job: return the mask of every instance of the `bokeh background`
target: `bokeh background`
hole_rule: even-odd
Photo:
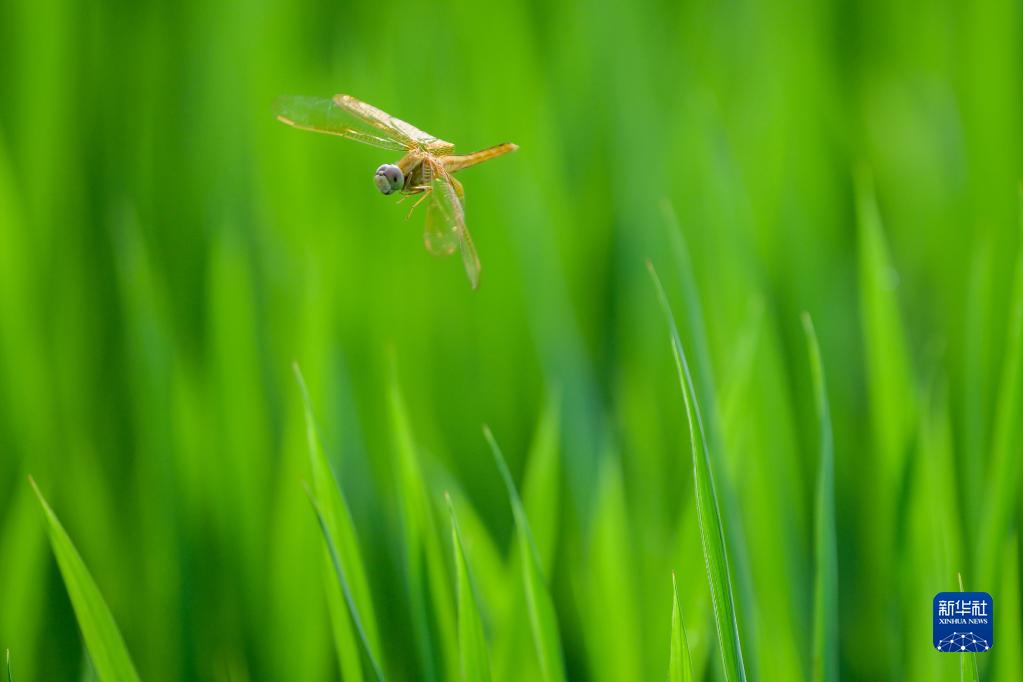
[[[716,437],[711,440],[750,674],[757,680],[811,677],[814,498],[820,436],[800,315],[809,310],[820,337],[835,433],[841,672],[850,679],[958,679],[959,661],[930,647],[931,597],[956,581],[996,596],[996,651],[980,657],[985,679],[1020,679],[1020,293],[1012,294],[1020,250],[1019,180],[1023,175],[1023,7],[1015,0],[936,1],[432,2],[4,0],[0,4],[0,647],[11,649],[16,680],[75,679],[90,666],[26,476],[37,479],[101,587],[144,679],[329,679],[339,675],[326,612],[320,530],[301,486],[309,475],[295,360],[307,378],[323,441],[355,519],[372,588],[387,672],[399,680],[446,674],[418,657],[408,603],[391,397],[400,389],[437,510],[447,488],[479,519],[466,540],[511,556],[513,524],[506,494],[479,428],[489,423],[520,483],[545,405],[557,405],[557,476],[531,504],[554,598],[569,677],[578,679],[659,679],[666,673],[673,569],[699,676],[722,676],[694,506],[688,428],[664,322],[644,261],[650,257],[666,284]],[[467,150],[516,141],[520,152],[464,172],[468,222],[483,264],[481,289],[471,292],[457,258],[434,259],[421,247],[422,220],[377,194],[370,177],[388,153],[284,127],[270,113],[277,95],[351,93]],[[496,677],[513,680],[536,670],[527,630],[493,614],[487,623]],[[437,532],[447,539],[447,515],[437,511]]]

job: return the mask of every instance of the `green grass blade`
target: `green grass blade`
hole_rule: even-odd
[[[667,296],[652,264],[648,263],[648,268],[654,283],[670,332],[672,348],[689,424],[694,472],[695,496],[705,562],[714,609],[715,623],[723,665],[722,671],[726,680],[746,680],[746,673],[736,613],[733,584],[728,563],[723,524],[719,508],[701,414],[684,352]]]
[[[1002,558],[1003,571],[999,599],[999,607],[994,625],[999,639],[1009,646],[994,647],[994,666],[998,679],[1007,680],[1023,680],[1023,650],[1018,644],[1023,641],[1021,610],[1018,541],[1014,536],[1006,541]]]
[[[112,615],[91,575],[59,520],[46,501],[34,480],[30,476],[29,480],[45,513],[52,548],[55,556],[94,667],[102,679],[116,682],[138,680],[136,670]],[[8,654],[8,674],[11,675]]]
[[[353,623],[359,636],[363,652],[370,662],[377,680],[385,680],[384,675],[376,657],[371,649],[364,625],[354,598],[329,522],[315,497],[309,492],[309,498],[315,512],[322,531],[336,576],[337,582],[341,589]]]
[[[515,521],[516,533],[527,604],[535,647],[543,679],[548,682],[565,679],[565,675],[556,613],[543,576],[538,555],[525,511],[502,453],[489,428],[484,426],[483,431],[507,489]]]
[[[672,616],[669,671],[669,682],[694,682],[693,668],[678,596],[676,577],[673,571],[672,576],[673,599],[672,604]]]
[[[856,177],[856,199],[858,230],[858,288],[870,426],[874,445],[866,455],[859,470],[869,471],[869,476],[861,477],[854,485],[871,487],[871,531],[863,543],[864,569],[868,579],[882,594],[895,593],[895,574],[891,568],[900,565],[897,530],[901,525],[901,499],[913,434],[918,425],[917,406],[917,388],[910,359],[906,334],[898,301],[899,281],[886,238],[870,175],[863,169]],[[876,656],[863,662],[868,666],[874,661],[893,660],[897,653],[896,640],[884,640],[877,643]],[[854,631],[870,627],[866,611],[856,610],[850,626]]]
[[[998,568],[1004,541],[1010,531],[1014,506],[1019,497],[1021,437],[1023,406],[1023,235],[1021,235],[1021,246],[1017,258],[1010,306],[1005,358],[997,401],[989,476],[986,490],[983,522],[980,527],[977,560],[979,584],[987,586],[996,585],[999,579]]]
[[[580,608],[585,628],[592,678],[595,682],[615,682],[635,676],[644,677],[662,670],[661,665],[651,666],[651,671],[644,675],[640,621],[637,596],[640,581],[634,560],[641,546],[634,534],[630,533],[629,516],[618,455],[608,452],[601,457],[596,496],[587,553],[587,569],[578,574],[583,599]]]
[[[560,394],[552,391],[540,417],[528,456],[522,495],[523,505],[529,519],[543,570],[547,573],[551,570],[555,548],[557,543],[559,486],[561,469],[559,445],[560,431]]]
[[[379,664],[379,642],[371,595],[354,524],[349,508],[320,444],[308,391],[297,363],[292,369],[302,392],[312,480],[311,498],[321,526],[328,551],[325,561],[331,575],[326,587],[338,658],[344,678],[356,681],[362,679],[360,646],[372,664],[377,678],[382,679],[382,671]],[[337,594],[336,586],[341,587],[341,595]]]
[[[12,671],[11,662],[10,650],[8,648],[5,652],[6,666],[7,670],[8,682],[13,682],[13,675]]]
[[[864,341],[870,396],[871,418],[879,446],[878,471],[882,476],[886,495],[893,496],[906,458],[907,441],[915,425],[915,392],[901,315],[897,300],[897,276],[885,238],[880,213],[869,176],[863,171],[857,178],[857,207],[859,227],[859,280]]]
[[[976,657],[976,653],[971,652],[960,655],[960,678],[961,682],[965,682],[968,680],[971,682],[980,682],[979,672]],[[961,573],[957,573],[958,588],[960,592],[965,591]]]
[[[830,410],[819,344],[810,314],[804,312],[802,318],[808,349],[819,427],[820,452],[815,519],[815,549],[813,676],[815,680],[838,680],[838,568],[834,497],[834,449]]]
[[[456,573],[458,630],[461,676],[464,682],[487,681],[491,679],[489,658],[485,634],[469,566],[464,553],[460,530],[452,501],[450,495],[445,494],[450,515],[452,540]]]
[[[390,396],[390,417],[397,459],[395,463],[403,540],[404,569],[409,595],[414,636],[424,676],[428,678],[456,679],[459,674],[459,658],[456,607],[446,558],[448,550],[443,544],[443,535],[438,526],[432,498],[397,379],[392,377]]]

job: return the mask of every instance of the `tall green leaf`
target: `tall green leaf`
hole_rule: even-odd
[[[676,577],[672,571],[672,587],[673,591],[672,608],[670,653],[669,672],[669,682],[694,682],[692,663],[679,601]]]
[[[715,623],[722,659],[723,673],[726,680],[743,680],[747,678],[735,609],[734,587],[729,568],[723,524],[717,499],[702,419],[686,358],[667,296],[652,264],[648,262],[647,266],[654,283],[660,303],[669,326],[671,344],[689,425],[694,476],[695,497],[706,569],[714,607]]]
[[[548,682],[565,679],[565,675],[556,613],[543,576],[538,555],[525,511],[502,453],[489,428],[484,425],[483,433],[491,449],[498,468],[505,483],[514,516],[521,568],[535,647],[543,679]]]
[[[641,545],[636,535],[630,532],[629,515],[618,454],[608,452],[602,455],[587,555],[587,569],[578,575],[584,597],[581,608],[590,662],[591,678],[597,682],[615,682],[644,673],[637,595],[640,579],[634,560]]]
[[[45,513],[51,544],[92,662],[101,679],[113,682],[128,682],[139,679],[130,656],[112,615],[91,575],[59,520],[46,501],[34,480],[30,476],[29,480]],[[8,673],[10,677],[10,666],[8,653]]]
[[[1021,232],[1020,249],[1017,255],[1008,319],[1008,336],[996,409],[991,459],[983,512],[983,522],[980,526],[977,559],[977,568],[980,586],[994,586],[999,579],[998,568],[1003,545],[1012,524],[1013,505],[1019,499],[1020,481],[1020,467],[1023,420],[1023,232]]]
[[[560,394],[555,390],[548,395],[546,403],[538,421],[532,444],[529,451],[523,485],[522,500],[529,519],[543,570],[550,571],[557,541],[559,488],[561,468],[559,444],[560,432]]]
[[[456,576],[458,629],[461,674],[463,682],[489,681],[491,677],[488,650],[474,585],[468,563],[463,550],[463,543],[454,507],[450,495],[446,493],[445,497],[449,509]]]
[[[819,455],[815,518],[815,548],[813,676],[815,680],[838,680],[838,568],[834,497],[834,449],[830,410],[819,344],[810,314],[804,311],[802,318],[807,344],[819,426]]]
[[[364,625],[354,598],[353,592],[342,561],[330,524],[317,500],[310,493],[309,497],[322,530],[329,555],[336,576],[337,582],[340,587],[352,621],[359,637],[363,652],[369,660],[377,680],[381,681],[385,679],[380,665],[370,646]],[[358,656],[358,651],[350,652],[346,649],[346,654]]]
[[[1023,640],[1023,632],[1021,626],[1023,619],[1020,608],[1020,584],[1018,539],[1014,537],[1006,540],[1002,560],[1003,569],[998,609],[995,615],[995,628],[998,638],[1004,644],[994,648],[994,665],[999,680],[1023,680],[1023,650],[1020,645]]]
[[[961,682],[965,682],[968,680],[971,682],[980,682],[979,670],[977,662],[976,653],[968,652],[960,655],[960,678]],[[961,573],[957,573],[958,588],[960,592],[965,591],[964,585]]]
[[[898,299],[899,280],[885,236],[880,212],[870,176],[864,169],[857,176],[856,196],[858,229],[859,298],[864,356],[868,391],[868,406],[874,444],[859,471],[868,472],[857,484],[871,488],[871,531],[866,537],[863,550],[866,579],[884,593],[894,593],[896,577],[891,568],[898,565],[900,548],[896,541],[896,531],[900,526],[900,499],[913,430],[917,427],[917,391]],[[877,643],[877,656],[864,660],[865,664],[892,659],[897,654],[895,642],[885,640]],[[857,609],[851,627],[857,630],[871,626],[867,611]]]
[[[302,393],[312,481],[312,500],[323,531],[328,552],[325,559],[329,577],[325,586],[339,663],[344,677],[352,682],[363,679],[360,647],[364,649],[378,679],[382,678],[378,632],[369,585],[361,555],[357,534],[349,508],[320,443],[308,391],[299,367],[296,363],[292,368]]]
[[[443,535],[438,526],[430,489],[420,461],[420,452],[414,438],[397,378],[393,376],[390,392],[390,419],[397,459],[395,463],[403,538],[402,544],[405,576],[411,607],[413,632],[425,679],[441,678],[454,679],[459,675],[459,658],[456,607],[446,560],[447,549],[443,543]]]
[[[871,417],[878,447],[877,473],[883,476],[884,493],[889,498],[893,497],[906,457],[908,439],[915,424],[916,394],[897,295],[898,279],[884,235],[881,217],[869,175],[864,171],[857,176],[857,208],[859,227],[859,269],[860,301],[870,398]]]

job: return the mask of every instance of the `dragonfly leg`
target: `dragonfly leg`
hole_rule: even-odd
[[[421,188],[423,192],[423,196],[420,198],[411,206],[407,215],[407,219],[410,218],[413,212],[429,195],[432,190],[430,186]]]

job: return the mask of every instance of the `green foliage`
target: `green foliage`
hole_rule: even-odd
[[[339,617],[350,617],[358,636],[361,649],[371,664],[375,679],[385,680],[382,669],[373,652],[349,581],[344,568],[345,560],[339,550],[329,521],[314,498],[310,498],[326,544],[329,557],[348,610],[348,614],[338,614]],[[353,669],[349,667],[349,657],[359,658],[360,649],[354,647],[346,640],[339,636],[337,638],[339,649],[338,653],[342,670],[347,677]],[[336,607],[332,602],[332,609]]]
[[[971,682],[980,682],[980,677],[976,653],[964,653],[959,655],[960,669],[960,678],[961,682],[968,680]],[[965,591],[965,589],[961,573],[957,573],[958,587],[959,591]]]
[[[666,294],[653,266],[647,263],[669,328],[671,345],[689,426],[696,505],[700,527],[704,557],[714,608],[715,622],[725,678],[742,680],[746,678],[734,598],[734,588],[730,572],[725,542],[725,534],[717,498],[703,423],[687,361]]]
[[[810,314],[804,313],[802,318],[807,345],[819,426],[820,453],[819,457],[814,525],[814,632],[813,676],[815,680],[837,680],[839,667],[838,654],[838,567],[834,493],[834,449],[830,410],[819,344]]]
[[[328,571],[324,576],[331,581],[335,578],[343,596],[343,606],[332,586],[327,587],[339,663],[346,679],[361,680],[362,672],[360,650],[365,653],[378,680],[383,678],[379,654],[379,641],[372,602],[355,528],[348,505],[321,447],[307,388],[297,364],[292,367],[302,392],[312,484],[311,500],[322,530],[327,550],[326,558]]]
[[[681,611],[679,604],[677,583],[674,572],[672,578],[672,586],[673,592],[672,603],[670,656],[669,665],[669,682],[693,682],[695,678],[693,672],[691,658]]]
[[[529,615],[535,649],[543,679],[548,682],[565,679],[560,637],[556,613],[542,571],[538,554],[526,514],[503,455],[489,428],[485,426],[483,431],[506,487],[514,518],[518,552],[520,559],[520,574],[525,588],[526,604]]]
[[[390,390],[390,412],[395,451],[397,456],[398,495],[403,536],[405,578],[411,601],[413,625],[422,665],[428,675],[448,679],[457,679],[460,659],[455,604],[451,589],[441,532],[438,527],[429,489],[421,466],[419,450],[413,438],[403,399],[395,378]]]
[[[1023,348],[1023,237],[1017,255],[1007,318],[1009,323],[994,423],[992,458],[987,488],[985,511],[979,533],[979,546],[977,552],[978,566],[983,585],[995,584],[1000,578],[998,569],[1005,540],[1013,525],[1013,514],[1018,510],[1021,470],[1020,463],[1023,450]]]
[[[449,509],[456,576],[459,649],[461,679],[467,682],[486,681],[491,680],[489,657],[487,643],[475,593],[475,589],[468,564],[463,551],[463,545],[456,515],[450,496],[446,494],[446,499]]]
[[[589,626],[586,631],[591,674],[594,679],[612,681],[626,678],[643,670],[644,664],[641,654],[639,637],[642,633],[638,616],[635,579],[637,569],[632,560],[635,555],[630,531],[623,480],[617,455],[609,453],[602,458],[595,501],[596,505],[589,542],[587,564],[590,568],[579,576],[579,590],[584,596],[582,603],[583,617]]]
[[[1023,7],[1005,0],[878,2],[438,2],[9,0],[0,6],[0,649],[11,648],[19,680],[95,679],[27,474],[45,483],[118,624],[143,679],[453,680],[462,677],[466,608],[444,494],[449,491],[493,679],[657,679],[677,639],[665,621],[668,572],[675,572],[693,678],[959,680],[961,657],[933,652],[927,606],[960,569],[972,587],[997,595],[996,649],[975,657],[980,679],[1021,679],[1019,551],[1023,517],[1023,280],[1020,185],[1023,174]],[[509,140],[519,151],[458,173],[484,276],[472,292],[458,257],[433,257],[423,248],[424,210],[375,190],[372,172],[400,154],[285,126],[272,116],[280,95],[324,97],[348,92],[468,151]],[[655,262],[679,329],[670,347],[643,262]],[[481,422],[500,434],[508,478],[479,436]],[[882,621],[888,634],[865,654],[862,639]],[[800,313],[810,312],[819,343],[809,343]],[[675,352],[688,368],[681,406]],[[293,363],[301,364],[309,394],[296,390]]]
[[[58,518],[50,507],[33,479],[29,479],[44,512],[52,549],[73,607],[94,668],[101,679],[120,682],[128,682],[139,679],[130,655],[115,621],[99,589]],[[7,656],[8,675],[11,676],[9,650]]]
[[[535,541],[542,569],[548,574],[551,570],[558,539],[560,480],[561,476],[560,445],[560,397],[556,392],[549,396],[539,419],[527,459],[528,465],[524,478],[522,500]]]

